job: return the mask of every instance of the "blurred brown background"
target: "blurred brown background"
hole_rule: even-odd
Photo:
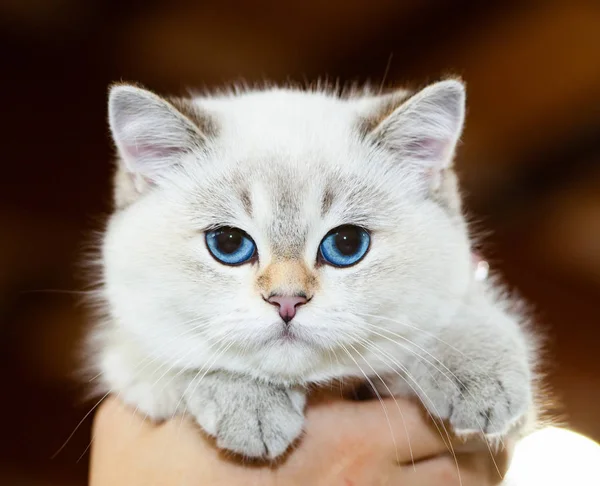
[[[470,211],[484,236],[484,253],[509,282],[534,304],[540,327],[549,335],[550,382],[561,397],[571,428],[600,440],[600,419],[596,412],[600,398],[599,304],[600,287],[600,2],[596,1],[400,1],[388,0],[231,1],[1,0],[0,5],[0,166],[0,359],[2,438],[0,442],[0,485],[85,485],[90,419],[85,421],[56,459],[51,457],[91,406],[80,401],[81,389],[71,377],[75,369],[74,352],[86,321],[77,295],[47,291],[83,289],[76,263],[91,230],[98,228],[109,205],[109,163],[111,152],[105,120],[106,85],[117,79],[137,81],[160,92],[178,93],[188,87],[212,86],[237,79],[304,80],[326,75],[333,79],[381,82],[385,72],[387,84],[409,82],[420,85],[448,73],[461,74],[468,84],[469,106],[467,126],[458,160]]]

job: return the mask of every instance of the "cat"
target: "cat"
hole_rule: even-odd
[[[276,459],[302,434],[306,396],[311,386],[346,378],[364,379],[382,395],[417,396],[432,416],[448,422],[456,434],[479,433],[496,440],[521,429],[532,408],[537,345],[524,314],[493,280],[476,279],[469,233],[452,164],[465,118],[465,87],[461,80],[445,79],[416,92],[397,90],[383,94],[355,89],[342,94],[333,90],[268,87],[236,90],[191,98],[164,98],[135,85],[115,84],[109,94],[109,125],[118,155],[114,192],[115,207],[101,242],[101,298],[105,311],[89,341],[103,391],[117,394],[123,401],[154,420],[167,419],[178,413],[189,413],[220,448],[251,458]]]

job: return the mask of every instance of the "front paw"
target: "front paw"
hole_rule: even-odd
[[[247,407],[243,404],[237,408],[230,409],[221,415],[216,431],[217,446],[250,457],[274,459],[284,453],[288,448],[301,434],[304,421],[303,411],[295,406],[288,390],[282,389],[272,390],[268,401],[255,406]]]
[[[301,434],[304,422],[303,410],[305,402],[305,397],[302,391],[260,383],[244,378],[234,378],[229,375],[215,374],[199,385],[201,389],[185,395],[188,409],[207,433],[215,438],[218,447],[250,458],[265,459],[274,459],[283,454],[288,448]]]
[[[480,362],[461,370],[439,367],[421,382],[421,399],[430,412],[439,418],[449,422],[455,434],[459,436],[482,434],[489,438],[505,437],[524,420],[532,404],[532,396],[531,379],[525,367],[521,368],[509,367],[502,369],[492,366],[484,366]]]

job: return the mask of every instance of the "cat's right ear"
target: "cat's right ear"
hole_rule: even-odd
[[[116,85],[110,89],[108,110],[110,128],[120,159],[120,165],[117,176],[117,184],[128,183],[127,178],[131,179],[131,190],[140,193],[150,185],[157,183],[168,170],[179,163],[183,155],[203,145],[207,141],[198,126],[171,103],[148,91],[131,85]],[[130,198],[136,194],[129,194]]]

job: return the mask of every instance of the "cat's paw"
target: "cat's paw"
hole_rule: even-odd
[[[455,434],[459,436],[482,434],[491,439],[505,436],[523,421],[529,410],[532,403],[532,393],[531,382],[526,366],[512,366],[500,367],[496,361],[494,366],[483,366],[480,361],[459,370],[440,367],[421,380],[421,399],[429,411],[435,416],[449,422]]]
[[[188,411],[192,413],[199,424],[207,433],[215,438],[218,447],[249,458],[267,459],[272,460],[283,454],[296,439],[301,435],[304,423],[304,413],[305,395],[301,391],[254,382],[244,379],[224,380],[212,378],[201,385],[201,389],[186,397]]]
[[[254,409],[241,406],[237,409],[232,409],[220,416],[215,433],[217,444],[220,448],[226,449],[248,457],[275,459],[286,451],[291,444],[300,436],[304,422],[303,411],[294,405],[286,390],[282,389],[272,394],[270,402]]]

